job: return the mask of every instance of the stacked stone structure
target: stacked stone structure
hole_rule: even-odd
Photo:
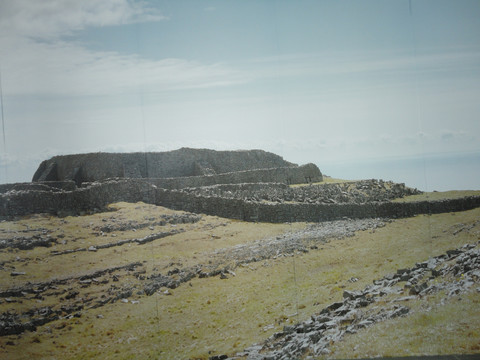
[[[111,178],[173,178],[214,175],[249,170],[298,167],[297,165],[286,161],[278,155],[260,150],[230,151],[218,151],[206,149],[200,149],[180,148],[182,149],[167,152],[125,153],[94,153],[56,156],[42,162],[33,177],[32,182],[74,180],[79,186],[84,182],[100,181]],[[321,173],[317,171],[315,180],[321,181]]]
[[[135,202],[141,201],[174,209],[248,221],[275,222],[305,221],[314,222],[334,220],[345,218],[406,217],[424,213],[435,213],[467,210],[480,206],[480,196],[452,200],[405,203],[391,202],[397,198],[420,193],[402,184],[373,180],[366,180],[341,184],[312,184],[322,181],[323,177],[317,166],[310,164],[300,166],[287,162],[277,155],[258,150],[221,152],[210,150],[181,149],[176,151],[161,153],[108,154],[104,153],[58,156],[42,162],[30,183],[0,185],[0,218],[37,213],[49,213],[65,216],[105,210],[108,204],[120,201]],[[311,183],[307,186],[293,187],[289,184]]]
[[[105,210],[108,204],[121,201],[132,202],[140,201],[174,209],[241,220],[278,223],[300,221],[317,222],[335,220],[345,218],[389,218],[408,217],[418,214],[428,214],[469,210],[480,206],[480,197],[476,196],[457,199],[436,201],[423,201],[407,203],[387,201],[375,201],[359,202],[354,195],[348,202],[338,203],[315,202],[307,200],[302,202],[287,201],[280,199],[273,201],[259,199],[255,200],[232,196],[233,185],[225,185],[223,190],[216,194],[205,188],[167,189],[159,188],[145,179],[112,179],[101,182],[92,183],[72,191],[67,191],[53,187],[48,190],[11,190],[0,195],[0,217],[7,217],[37,213],[50,213],[62,216],[83,214]],[[235,187],[254,194],[257,190],[262,191],[268,188],[279,195],[286,185],[272,184],[239,184]],[[410,194],[412,190],[405,188],[404,195]]]

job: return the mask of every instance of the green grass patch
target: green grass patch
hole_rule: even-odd
[[[446,297],[444,293],[440,293],[421,300],[406,303],[412,310],[408,317],[392,319],[360,331],[356,335],[345,336],[344,340],[332,347],[332,353],[327,357],[332,359],[381,357],[435,355],[467,354],[480,353],[480,318],[478,314],[480,299],[479,293],[474,289],[468,293],[444,301],[444,305],[440,302]]]
[[[472,190],[470,191],[461,191],[431,192],[425,192],[421,194],[417,195],[413,195],[393,200],[393,202],[408,202],[429,201],[455,199],[471,196],[480,196],[480,190]]]

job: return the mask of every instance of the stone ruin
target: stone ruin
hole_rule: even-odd
[[[175,151],[156,153],[97,153],[57,156],[42,162],[33,177],[33,183],[0,184],[0,217],[4,218],[35,213],[49,213],[61,216],[79,215],[106,210],[107,205],[118,201],[135,202],[141,201],[173,209],[248,221],[275,222],[307,221],[314,222],[335,220],[345,218],[384,218],[407,217],[423,213],[435,213],[467,210],[480,206],[480,196],[450,200],[404,203],[391,201],[399,198],[420,193],[417,189],[411,189],[402,184],[377,180],[368,180],[340,183],[321,183],[323,179],[322,173],[315,164],[298,165],[286,161],[280,156],[260,150],[230,151],[220,151],[183,148]],[[290,186],[294,184],[306,184],[306,186]]]
[[[219,174],[262,169],[298,168],[298,165],[286,161],[278,155],[260,150],[232,151],[218,151],[206,149],[198,149],[182,148],[178,150],[166,152],[126,153],[93,153],[57,156],[42,162],[33,177],[32,182],[57,181],[73,181],[79,186],[85,182],[99,181],[114,178],[133,178],[137,179],[154,178],[173,178],[201,176],[213,176]],[[322,176],[317,167],[310,175],[313,181],[322,181]]]

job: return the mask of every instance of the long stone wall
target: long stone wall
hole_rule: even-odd
[[[96,183],[84,188],[79,188],[73,191],[38,191],[34,190],[30,191],[11,191],[0,195],[0,217],[8,217],[38,213],[48,213],[60,215],[72,215],[104,210],[106,206],[111,203],[120,201],[133,202],[143,201],[147,203],[155,204],[155,187],[145,182],[131,179],[120,180],[112,180],[100,183]]]
[[[210,186],[220,184],[260,183],[272,183],[299,184],[313,182],[321,182],[323,178],[322,174],[316,165],[312,164],[307,164],[296,167],[284,167],[264,169],[245,170],[213,175],[184,177],[170,178],[160,178],[148,179],[149,182],[161,188],[170,189],[182,189],[182,188]]]
[[[402,183],[387,182],[380,180],[371,179],[342,183],[309,184],[309,186],[298,186],[292,187],[282,183],[264,183],[232,184],[216,185],[184,189],[184,191],[193,192],[198,195],[205,196],[223,197],[231,199],[238,199],[254,201],[281,202],[312,203],[323,203],[327,204],[348,203],[356,203],[361,204],[369,202],[389,201],[407,196],[420,194],[421,192],[416,189],[407,187]]]
[[[2,194],[11,191],[30,191],[34,190],[41,191],[62,191],[60,190],[69,191],[74,191],[77,187],[74,181],[48,181],[47,182],[37,183],[20,183],[0,184],[0,194]]]
[[[142,180],[128,179],[121,179],[92,184],[91,186],[73,191],[13,191],[0,195],[0,217],[7,217],[37,213],[50,213],[60,215],[70,215],[105,209],[108,204],[120,201],[135,202],[141,201],[174,209],[241,220],[277,223],[298,221],[317,222],[347,218],[365,218],[384,217],[388,218],[409,217],[418,214],[438,213],[469,210],[480,206],[480,197],[476,196],[450,200],[434,201],[425,201],[409,203],[387,202],[371,202],[363,204],[350,203],[344,204],[278,203],[259,202],[210,196],[201,196],[193,192],[163,189]]]
[[[151,194],[147,198],[139,193],[139,187],[144,192],[152,192],[156,187],[178,189],[189,187],[202,187],[207,185],[228,184],[233,184],[250,181],[254,182],[263,181],[287,182],[298,183],[308,181],[322,181],[322,175],[317,166],[311,164],[301,166],[278,168],[249,170],[212,175],[177,178],[143,179],[116,179],[97,182],[83,183],[79,189],[73,180],[59,181],[51,181],[0,185],[0,216],[14,216],[42,212],[64,214],[73,214],[102,209],[109,203],[117,201],[141,201],[156,203]]]
[[[180,191],[170,191],[163,189],[156,189],[156,204],[174,209],[219,216],[246,221],[253,221],[277,223],[288,222],[317,222],[341,219],[345,217],[352,218],[374,218],[378,217],[393,218],[409,217],[419,214],[430,214],[469,210],[480,206],[480,197],[476,196],[456,199],[436,201],[424,201],[408,203],[394,202],[373,202],[362,204],[320,204],[298,203],[272,203],[245,201],[238,199],[229,199],[217,197],[206,197]]]
[[[278,223],[296,221],[318,222],[344,218],[407,217],[417,214],[462,211],[480,206],[480,196],[451,200],[404,203],[391,202],[392,199],[418,193],[417,189],[409,189],[403,184],[372,180],[337,184],[291,188],[288,184],[320,182],[323,178],[317,166],[313,164],[300,166],[287,162],[277,155],[258,150],[221,152],[203,149],[181,149],[176,151],[160,153],[108,154],[85,154],[55,157],[42,163],[33,178],[41,182],[0,185],[0,218],[37,213],[48,213],[60,215],[79,214],[104,210],[108,204],[120,201],[133,202],[141,201],[180,210],[242,220]],[[115,179],[103,179],[112,176],[120,177]]]

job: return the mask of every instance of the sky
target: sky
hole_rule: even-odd
[[[2,135],[0,147],[0,183],[30,181],[40,162],[55,155],[91,152],[167,151],[183,147],[208,148],[220,150],[259,149],[270,151],[298,164],[313,162],[327,175],[345,178],[380,178],[402,182],[423,190],[480,189],[480,1],[476,0],[330,0],[173,0],[144,1],[122,0],[0,0],[0,68],[2,99]]]

